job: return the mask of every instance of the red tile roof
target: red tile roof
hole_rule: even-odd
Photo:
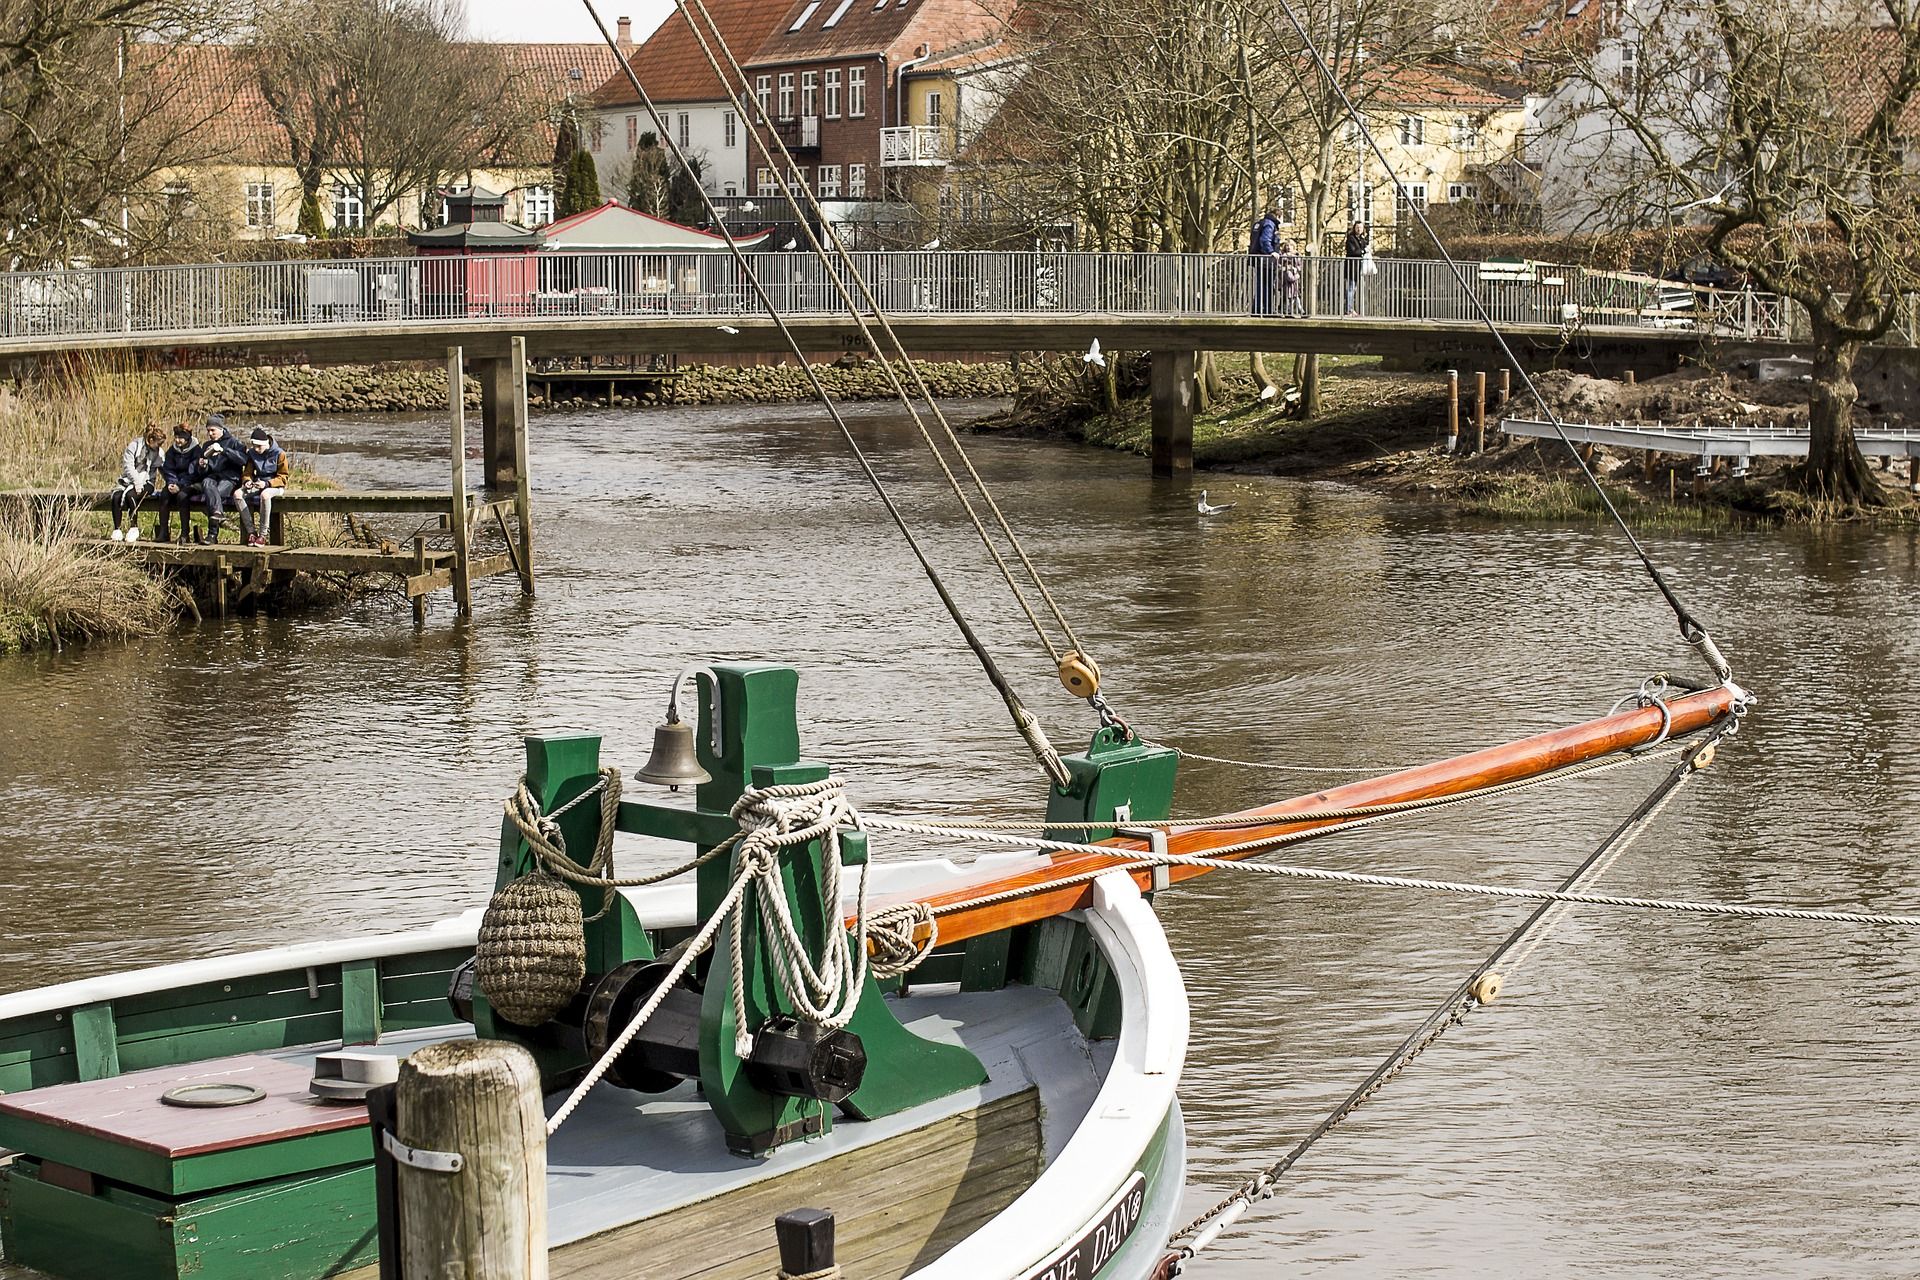
[[[674,13],[629,57],[628,64],[649,96],[658,103],[671,104],[724,101],[725,93],[682,14]],[[788,10],[788,0],[708,0],[707,9],[734,58],[743,63],[772,31]],[[625,75],[615,68],[593,96],[597,104],[611,107],[637,104],[639,100]],[[726,66],[725,56],[716,48],[714,54]]]
[[[935,55],[989,39],[1006,30],[1006,19],[992,8],[995,0],[791,0],[781,21],[754,52],[750,65],[770,65],[839,58],[885,55],[896,67],[924,45]]]
[[[1376,104],[1394,107],[1457,107],[1463,109],[1487,109],[1516,108],[1522,105],[1524,93],[1519,87],[1490,82],[1479,83],[1465,79],[1430,65],[1400,65],[1381,66],[1385,82],[1371,95]]]

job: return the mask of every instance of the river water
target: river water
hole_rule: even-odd
[[[629,772],[643,760],[670,670],[709,657],[776,659],[799,666],[807,754],[843,765],[861,803],[891,812],[1035,813],[1042,785],[892,529],[813,409],[719,407],[546,415],[533,423],[540,596],[523,603],[508,578],[480,584],[474,622],[457,624],[443,595],[423,631],[387,600],[331,617],[238,620],[136,644],[0,663],[0,990],[241,948],[415,925],[479,903],[490,884],[499,816],[527,730],[596,730]],[[1581,910],[1478,1012],[1299,1164],[1283,1190],[1193,1265],[1195,1276],[1911,1276],[1920,1273],[1920,955],[1895,931]],[[1392,766],[1452,754],[1603,712],[1651,670],[1694,671],[1659,601],[1604,530],[1481,525],[1337,485],[1209,476],[1227,517],[1198,520],[1191,490],[1148,480],[1141,460],[1035,442],[981,439],[973,450],[1101,661],[1116,707],[1154,735],[1209,754],[1331,769]],[[1919,726],[1907,665],[1920,635],[1920,543],[1914,534],[1845,530],[1653,537],[1762,702],[1742,734],[1605,882],[1619,892],[1900,911],[1920,909]],[[1192,991],[1195,1023],[1185,1079],[1195,1211],[1288,1144],[1330,1108],[1525,912],[1525,906],[1217,875],[1162,897],[1162,913]],[[1295,851],[1297,861],[1542,885],[1557,881],[1655,781],[1646,767],[1432,818],[1405,819]],[[1023,635],[897,414],[855,408],[855,425],[1058,743],[1092,728]],[[351,487],[444,483],[441,420],[427,417],[290,421],[285,433]],[[1186,765],[1177,811],[1202,814],[1314,789],[1342,776]]]

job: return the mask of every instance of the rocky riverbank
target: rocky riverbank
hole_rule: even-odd
[[[413,364],[329,367],[293,366],[267,368],[182,370],[163,375],[170,395],[186,404],[244,415],[284,415],[434,410],[445,404],[445,372],[438,367]],[[811,398],[812,391],[803,373],[792,365],[729,367],[684,364],[671,392],[673,401],[684,404],[796,401]],[[921,374],[935,394],[942,397],[993,397],[1013,394],[1017,376],[1008,361],[985,363],[946,361],[920,363]],[[892,393],[882,372],[873,362],[845,360],[815,367],[823,384],[837,399],[885,399]],[[537,394],[530,402],[535,409],[606,404],[606,397],[571,396],[557,389],[551,407]],[[466,379],[468,405],[479,404],[479,383]],[[621,395],[615,404],[634,405],[637,399]]]

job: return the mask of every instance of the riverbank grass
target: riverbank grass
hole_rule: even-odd
[[[85,544],[74,530],[34,531],[23,519],[0,519],[0,655],[14,654],[45,645],[58,649],[70,643],[151,635],[168,625],[175,614],[167,586],[130,561]]]

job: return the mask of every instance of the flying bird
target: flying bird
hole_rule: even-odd
[[[737,328],[729,325],[721,325],[717,326],[721,332],[731,335],[736,335],[741,331]]]
[[[1107,359],[1101,350],[1099,341],[1096,337],[1091,343],[1089,349],[1080,357],[1088,366],[1103,368],[1107,366]]]
[[[1203,489],[1197,504],[1197,510],[1200,515],[1208,516],[1221,514],[1229,510],[1236,504],[1232,502],[1218,505],[1210,504],[1207,499],[1207,491]]]

